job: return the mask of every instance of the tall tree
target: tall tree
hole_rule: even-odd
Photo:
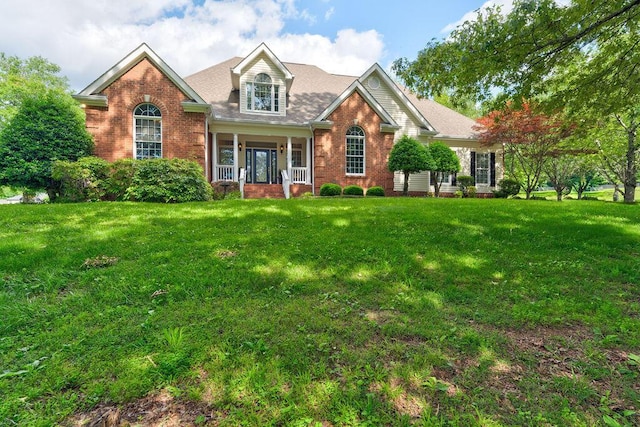
[[[36,97],[50,89],[64,91],[68,90],[67,78],[60,75],[60,67],[39,56],[24,59],[14,56],[8,56],[0,51],[0,131],[18,110],[23,101],[27,98]]]
[[[93,147],[92,136],[86,131],[83,112],[69,94],[54,90],[50,90],[38,97],[28,97],[22,101],[18,111],[8,124],[0,131],[0,184],[36,190],[46,189],[51,199],[55,199],[55,184],[51,177],[52,163],[56,160],[74,160],[91,154]]]
[[[516,178],[522,185],[528,200],[533,192],[539,185],[540,178],[547,160],[561,148],[561,142],[571,134],[573,127],[559,115],[549,115],[535,111],[529,103],[524,103],[521,107],[509,104],[499,111],[494,111],[478,120],[479,142],[484,145],[503,144],[508,173],[512,178]]]
[[[435,166],[428,148],[415,139],[404,134],[394,145],[389,155],[388,168],[391,172],[402,171],[404,176],[403,193],[404,197],[408,195],[409,178],[410,174],[417,173],[431,169]]]
[[[431,169],[431,180],[434,186],[434,193],[435,197],[439,197],[440,190],[445,177],[452,173],[460,172],[460,162],[455,152],[444,143],[437,141],[429,144],[429,150],[432,157],[434,165]]]
[[[446,40],[430,42],[415,60],[400,59],[394,63],[394,70],[408,86],[423,96],[432,96],[449,91],[455,99],[469,97],[480,100],[490,99],[497,87],[504,91],[504,97],[516,102],[537,97],[552,109],[561,106],[570,112],[586,118],[585,122],[595,123],[596,119],[608,116],[615,117],[627,134],[623,163],[624,169],[625,202],[633,202],[639,153],[637,107],[640,101],[640,0],[600,0],[590,1],[574,0],[567,6],[553,0],[516,0],[512,11],[505,15],[498,6],[479,11],[476,19],[469,20],[454,30]]]

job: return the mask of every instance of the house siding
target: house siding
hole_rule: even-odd
[[[243,70],[240,80],[240,110],[242,113],[284,116],[286,115],[286,86],[285,77],[281,71],[265,54],[260,54],[251,65],[250,64],[247,70]],[[279,92],[278,96],[279,112],[265,112],[263,111],[257,112],[247,109],[247,103],[246,88],[247,82],[253,82],[256,76],[262,73],[268,74],[271,78],[273,84],[279,86]]]
[[[326,183],[336,183],[343,187],[349,185],[358,185],[365,189],[375,186],[382,186],[389,195],[393,192],[393,173],[387,170],[388,157],[394,142],[394,133],[381,133],[380,128],[382,120],[358,92],[354,91],[328,118],[333,124],[330,130],[316,129],[314,133],[314,159],[315,171],[314,190],[317,195],[321,186]],[[346,134],[349,128],[355,124],[359,126],[365,131],[365,174],[361,176],[346,175]]]
[[[145,95],[149,95],[149,102],[160,108],[162,116],[162,155],[166,158],[181,158],[197,161],[205,171],[205,113],[185,113],[180,103],[187,98],[179,88],[148,60],[145,57],[100,93],[108,97],[108,107],[85,107],[87,129],[94,137],[96,155],[110,162],[124,158],[134,158],[134,129],[133,112],[136,106],[145,102]]]

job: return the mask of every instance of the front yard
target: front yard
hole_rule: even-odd
[[[119,203],[0,206],[0,425],[78,425],[109,415],[132,424],[345,426],[354,425],[564,425],[637,425],[640,421],[640,207],[597,201],[551,201],[381,198],[377,199],[238,200],[174,205]]]

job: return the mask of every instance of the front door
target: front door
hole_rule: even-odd
[[[249,183],[266,184],[277,183],[277,159],[276,150],[251,148],[246,149],[247,182]]]

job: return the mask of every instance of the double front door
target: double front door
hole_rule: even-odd
[[[277,150],[254,148],[246,148],[246,169],[247,173],[246,180],[247,183],[267,184],[273,184],[278,183],[277,156]]]

